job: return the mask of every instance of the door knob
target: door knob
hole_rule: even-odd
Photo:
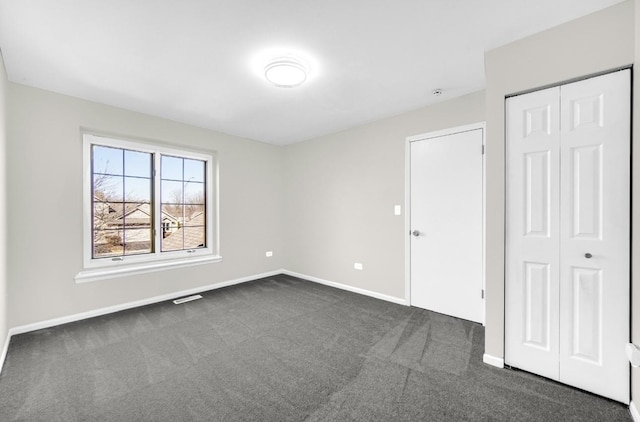
[[[585,253],[584,257],[588,259],[592,258],[592,254],[590,253]]]
[[[420,232],[417,230],[413,230],[411,234],[416,237],[419,237],[420,236]]]

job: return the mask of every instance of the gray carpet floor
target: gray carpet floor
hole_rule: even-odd
[[[481,325],[411,307],[397,305],[282,275],[204,293],[203,299],[181,305],[165,302],[12,337],[5,365],[0,377],[0,421],[455,421],[632,421],[626,406],[517,370],[499,369],[483,364],[484,330]]]

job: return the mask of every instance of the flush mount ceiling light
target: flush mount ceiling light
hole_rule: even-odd
[[[275,58],[270,61],[264,68],[264,76],[271,85],[278,87],[289,88],[301,85],[307,78],[309,70],[308,64],[301,58],[289,55]]]

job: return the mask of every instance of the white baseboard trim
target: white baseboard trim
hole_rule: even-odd
[[[8,351],[10,341],[11,337],[11,334],[10,329],[7,333],[5,342],[2,350],[2,354],[0,356],[0,373],[4,365],[4,364]]]
[[[640,422],[640,413],[637,408],[634,402],[632,400],[629,406],[629,410],[634,422]]]
[[[484,355],[483,353],[483,362],[489,365],[499,368],[504,368],[504,360],[505,359],[492,356],[485,353]]]
[[[25,333],[90,318],[138,307],[174,299],[180,297],[187,296],[208,291],[276,275],[282,273],[282,269],[269,272],[235,279],[224,282],[203,286],[144,299],[107,307],[85,312],[38,322],[11,328],[9,331],[9,337],[13,335]]]
[[[10,328],[0,357],[0,372],[2,370],[12,336],[69,323],[143,306],[174,299],[247,282],[280,274],[284,274],[344,290],[372,297],[405,306],[407,302],[403,299],[374,292],[290,271],[282,269],[235,279],[223,282],[170,293],[140,300],[125,303],[52,319]]]
[[[403,298],[394,297],[363,289],[315,277],[286,270],[282,270],[282,274],[284,274],[314,282],[336,288],[376,298],[382,300],[402,305],[407,305],[406,300]]]

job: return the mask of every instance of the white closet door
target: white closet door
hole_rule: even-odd
[[[625,403],[629,403],[629,365],[624,348],[629,339],[630,161],[630,71],[627,70],[566,85],[561,88],[561,243],[560,338],[560,381]]]
[[[507,240],[506,333],[505,358],[509,365],[523,369],[554,379],[558,379],[559,327],[559,154],[560,137],[559,118],[559,88],[554,88],[514,97],[507,100],[507,209]]]
[[[554,88],[512,98],[507,101],[507,253],[505,363],[626,403],[629,403],[629,366],[624,349],[629,337],[630,189],[630,71],[626,70]]]

